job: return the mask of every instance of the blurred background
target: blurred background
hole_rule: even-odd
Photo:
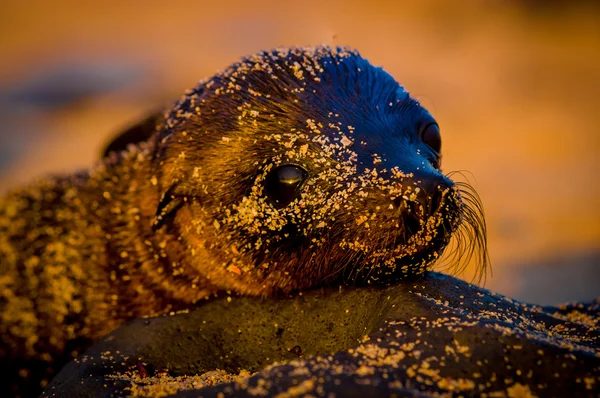
[[[151,111],[170,104],[188,88],[244,55],[277,46],[326,44],[354,46],[373,63],[387,70],[431,111],[441,126],[444,150],[443,171],[465,170],[485,204],[493,275],[488,275],[485,288],[536,304],[555,304],[569,300],[590,300],[600,295],[600,190],[598,176],[600,141],[600,7],[593,1],[357,1],[303,0],[291,2],[271,1],[87,1],[1,1],[0,10],[0,194],[35,177],[51,173],[65,173],[92,165],[110,138]],[[462,277],[470,281],[474,273],[472,267]]]

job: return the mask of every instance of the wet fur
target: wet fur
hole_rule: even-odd
[[[111,154],[90,171],[66,177],[49,178],[12,193],[0,201],[0,331],[3,337],[0,353],[7,358],[41,359],[49,364],[68,347],[77,355],[80,348],[108,333],[125,320],[182,309],[215,292],[224,290],[253,295],[268,295],[337,282],[381,283],[425,272],[441,254],[455,230],[464,230],[458,253],[467,253],[473,240],[482,265],[486,265],[485,230],[480,202],[468,187],[456,185],[439,171],[435,153],[418,138],[418,123],[434,118],[387,73],[369,64],[354,51],[321,47],[314,49],[280,49],[249,57],[188,92],[165,116],[154,135],[125,151]],[[284,209],[276,209],[264,193],[264,179],[271,169],[286,162],[300,165],[310,173],[299,198]],[[436,190],[442,184],[440,207],[423,209],[415,198],[419,192]],[[413,235],[402,222],[407,211],[422,220],[422,231]]]

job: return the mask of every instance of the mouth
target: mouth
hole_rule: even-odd
[[[396,272],[400,272],[404,277],[407,276],[419,274],[430,268],[430,266],[440,258],[451,237],[450,233],[442,231],[438,231],[438,234],[435,239],[429,241],[427,245],[420,247],[416,253],[396,258],[395,263]]]
[[[402,221],[402,229],[400,233],[400,242],[405,245],[418,247],[418,251],[427,250],[431,247],[439,246],[438,242],[442,241],[447,243],[451,236],[461,223],[461,215],[462,204],[459,198],[455,197],[448,197],[444,200],[440,200],[430,205],[426,208],[422,205],[418,203],[410,201],[403,203],[403,207],[400,217]]]
[[[420,274],[431,269],[434,263],[438,269],[459,276],[475,258],[475,275],[472,282],[480,282],[485,279],[489,264],[489,259],[487,250],[486,227],[482,203],[472,186],[464,182],[458,182],[456,188],[451,195],[447,196],[440,201],[427,213],[417,205],[416,209],[409,206],[402,214],[402,218],[405,225],[405,245],[416,247],[412,254],[396,257],[394,270],[387,275],[386,280],[392,275],[400,278],[404,278]],[[430,228],[426,224],[430,222],[436,227]],[[424,224],[421,220],[428,220]]]
[[[403,202],[403,209],[400,216],[402,227],[394,243],[394,248],[387,249],[392,258],[384,260],[384,256],[378,256],[383,262],[371,262],[371,267],[362,267],[354,273],[355,281],[366,278],[371,283],[391,283],[395,281],[419,275],[432,268],[433,264],[439,260],[455,232],[459,229],[462,222],[462,203],[459,196],[449,196],[437,203],[435,207],[424,208],[421,204],[410,201]]]

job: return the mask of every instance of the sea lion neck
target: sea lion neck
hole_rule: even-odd
[[[210,289],[199,289],[195,290],[195,286],[209,286],[193,270],[183,269],[183,259],[184,245],[175,226],[169,225],[161,229],[154,230],[152,226],[161,197],[162,185],[154,173],[153,156],[154,144],[151,140],[120,154],[113,154],[91,171],[84,190],[89,192],[88,207],[100,219],[106,235],[110,237],[107,244],[107,265],[110,278],[115,289],[116,303],[115,307],[121,312],[120,317],[127,319],[137,316],[161,314],[186,307],[191,302],[207,296]],[[198,293],[190,294],[190,290]]]
[[[118,154],[112,153],[90,171],[84,190],[88,192],[88,208],[102,219],[102,224],[108,234],[118,233],[122,227],[134,225],[138,226],[143,234],[145,229],[151,230],[151,224],[152,216],[155,211],[160,195],[156,180],[151,173],[151,159],[152,143],[146,143],[142,145],[133,147],[129,150]],[[148,224],[147,228],[143,228],[144,221]]]

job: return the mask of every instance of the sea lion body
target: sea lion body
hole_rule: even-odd
[[[0,201],[0,331],[3,337],[1,355],[10,358],[41,358],[50,362],[66,350],[78,350],[114,329],[125,320],[183,309],[219,290],[254,295],[269,295],[340,281],[378,282],[424,273],[439,256],[455,231],[473,218],[462,191],[439,170],[439,138],[434,118],[387,73],[371,65],[355,51],[319,47],[310,49],[280,49],[248,57],[190,91],[165,115],[162,124],[148,140],[109,156],[88,172],[47,179],[12,193]]]

